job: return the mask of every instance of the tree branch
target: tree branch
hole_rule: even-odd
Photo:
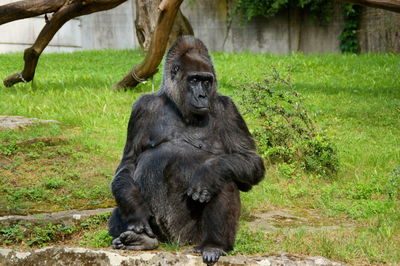
[[[159,8],[160,11],[164,11],[165,9],[168,4],[168,0],[162,0],[158,8]]]
[[[338,0],[336,1],[351,3],[360,5],[370,7],[383,9],[395,12],[400,13],[400,0]]]
[[[120,80],[115,86],[116,89],[135,87],[140,81],[145,80],[152,76],[157,72],[157,68],[162,59],[167,46],[168,40],[176,15],[183,0],[163,0],[159,7],[161,11],[158,20],[154,33],[152,37],[149,50],[145,58],[141,63],[137,65]]]
[[[7,4],[0,7],[0,25],[16,20],[37,16],[46,13],[50,13],[55,12],[63,6],[67,0],[26,0]]]
[[[8,5],[0,6],[0,22],[3,21],[9,22],[10,21],[42,14],[41,12],[48,12],[55,11],[49,22],[46,23],[32,47],[26,49],[24,53],[24,69],[20,72],[15,73],[7,77],[3,82],[6,87],[10,87],[19,82],[28,82],[33,79],[38,61],[41,54],[57,32],[66,22],[75,17],[103,10],[110,9],[126,1],[127,0],[34,0],[30,1],[20,1]],[[9,14],[5,12],[18,12],[15,14]],[[8,18],[7,20],[2,17],[3,13]],[[37,6],[31,5],[36,4]]]
[[[25,63],[23,71],[15,73],[6,78],[3,83],[6,87],[10,87],[15,84],[21,82],[28,82],[32,80],[34,76],[39,57],[45,48],[60,28],[69,20],[74,17],[79,9],[79,5],[76,3],[64,6],[57,11],[52,17],[49,22],[45,25],[32,47],[26,49],[24,53],[24,59]]]

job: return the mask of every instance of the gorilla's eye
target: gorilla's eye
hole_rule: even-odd
[[[179,66],[176,65],[172,67],[171,74],[171,79],[175,79],[174,78],[178,72],[179,70]]]
[[[203,83],[203,86],[206,88],[208,88],[210,84],[211,83],[207,80],[206,79]]]
[[[192,78],[188,81],[192,84],[193,84],[197,83],[197,78]]]

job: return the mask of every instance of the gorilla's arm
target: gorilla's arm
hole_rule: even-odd
[[[112,192],[115,198],[125,223],[128,225],[128,229],[140,233],[144,231],[150,236],[154,236],[148,222],[150,218],[151,214],[147,205],[143,199],[139,191],[134,182],[133,177],[136,167],[136,162],[137,158],[144,148],[148,135],[146,135],[148,123],[146,108],[151,102],[150,96],[145,95],[136,102],[133,107],[128,126],[127,139],[122,158],[111,185]]]
[[[225,96],[218,97],[220,103],[217,107],[217,111],[220,118],[218,122],[220,125],[219,133],[224,145],[226,154],[212,156],[203,164],[196,169],[194,174],[192,183],[189,188],[187,194],[195,200],[199,200],[201,202],[205,202],[209,201],[211,197],[217,193],[222,186],[229,180],[233,180],[237,185],[240,190],[245,191],[249,190],[263,179],[265,172],[265,168],[262,158],[256,153],[254,141],[243,119],[231,99]]]
[[[252,186],[258,183],[264,178],[265,170],[263,159],[256,152],[255,143],[251,134],[248,129],[246,124],[230,97],[222,96],[220,97],[223,107],[224,118],[222,122],[223,128],[221,135],[227,153],[211,159],[205,163],[211,169],[215,169],[217,175],[221,176],[225,179],[233,179],[242,191],[246,191],[250,190]]]

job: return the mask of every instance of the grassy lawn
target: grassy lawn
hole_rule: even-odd
[[[239,101],[238,84],[260,81],[273,69],[290,76],[295,90],[302,94],[306,106],[319,128],[323,129],[336,146],[339,154],[339,171],[335,177],[327,177],[293,169],[285,163],[269,164],[266,179],[249,193],[242,193],[243,215],[234,253],[269,253],[281,251],[304,255],[319,255],[352,264],[400,264],[400,55],[309,55],[296,54],[289,56],[213,53],[219,82],[219,91]],[[0,115],[19,115],[60,121],[61,125],[38,125],[19,131],[0,131],[0,215],[25,214],[70,209],[85,209],[114,206],[114,202],[108,186],[122,153],[132,103],[142,94],[151,92],[151,82],[141,85],[133,91],[117,92],[110,87],[144,56],[138,51],[117,51],[105,50],[43,55],[39,63],[34,84],[19,84],[9,89],[0,84]],[[301,229],[299,221],[275,221],[278,231],[266,232],[252,227],[253,214],[285,209],[306,220],[303,224],[311,226],[338,226],[333,230],[315,230]],[[83,229],[68,241],[75,244],[98,247],[98,242],[109,240],[105,237],[106,219],[98,219],[95,226]],[[22,69],[22,53],[0,55],[0,78]],[[26,145],[26,139],[46,136],[55,139],[51,144],[39,141]],[[14,228],[2,228],[3,235],[12,237]],[[21,241],[22,246],[38,244],[45,245],[46,241],[37,242]],[[161,73],[154,77],[156,87],[160,84]],[[175,249],[174,244],[167,244],[162,248]],[[13,245],[5,240],[4,245]],[[247,121],[251,127],[254,121]]]

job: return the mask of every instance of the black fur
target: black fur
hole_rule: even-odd
[[[114,248],[130,248],[138,244],[132,240],[137,237],[120,236],[126,231],[132,231],[139,235],[144,233],[159,240],[168,240],[197,246],[195,250],[202,253],[204,262],[211,264],[217,261],[220,256],[233,249],[240,209],[239,190],[248,191],[264,177],[265,170],[261,157],[256,154],[254,142],[244,121],[230,98],[216,93],[217,84],[214,69],[206,48],[202,42],[192,37],[183,37],[167,53],[162,88],[156,93],[143,96],[134,104],[128,127],[127,140],[122,159],[112,183],[112,191],[118,205],[110,220],[109,231],[115,242]]]

